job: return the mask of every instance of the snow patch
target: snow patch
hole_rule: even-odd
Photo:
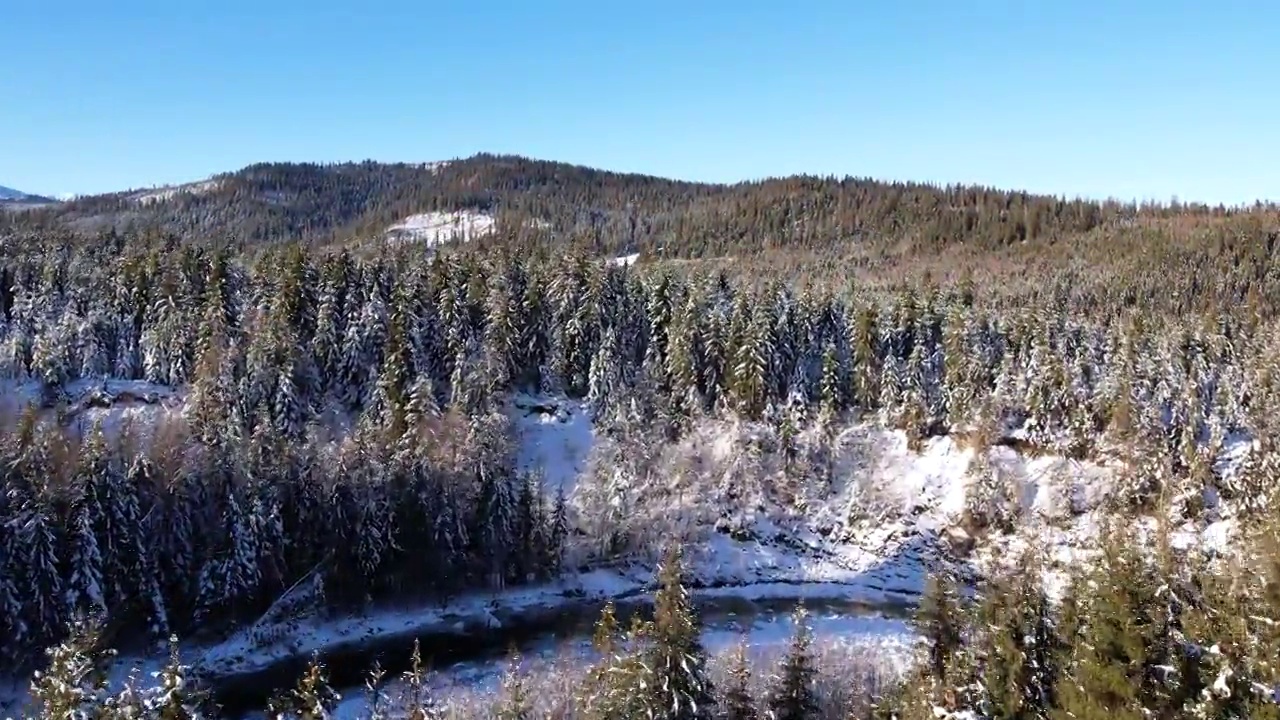
[[[579,402],[566,400],[550,401],[527,395],[516,395],[509,404],[507,412],[515,426],[519,441],[517,457],[517,469],[523,472],[541,472],[546,490],[553,495],[561,491],[567,496],[572,494],[579,476],[585,471],[595,436],[594,424],[586,407]]]
[[[185,393],[167,386],[142,380],[101,380],[79,380],[68,384],[51,398],[45,398],[41,384],[34,381],[19,382],[10,380],[0,381],[0,418],[10,421],[17,419],[28,406],[37,406],[42,414],[51,418],[60,415],[62,421],[83,433],[100,424],[108,438],[118,437],[127,428],[137,431],[143,439],[167,419],[179,417],[184,409]]]
[[[455,240],[468,241],[492,233],[496,224],[495,218],[486,213],[470,211],[458,211],[454,212],[432,212],[410,215],[387,229],[387,236],[395,240],[409,242],[419,242],[432,246]]]
[[[620,256],[610,259],[609,263],[615,266],[625,267],[633,265],[639,258],[639,253],[638,253],[628,255]]]
[[[132,199],[139,204],[148,205],[173,199],[181,195],[199,195],[213,192],[221,186],[221,181],[211,179],[178,185],[164,186],[133,194]]]

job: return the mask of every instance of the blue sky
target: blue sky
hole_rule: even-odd
[[[849,0],[640,2],[378,2],[224,0],[216,3],[60,0],[54,3],[13,2],[3,9],[0,35],[0,184],[38,193],[98,192],[191,180],[258,161],[433,160],[493,150],[691,179],[725,181],[803,172],[942,182],[973,182],[1069,195],[1236,203],[1280,196],[1280,41],[1280,2],[1223,0],[1188,2]]]

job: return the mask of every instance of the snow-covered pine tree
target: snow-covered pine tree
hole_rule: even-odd
[[[394,314],[384,350],[382,365],[365,411],[378,429],[389,441],[402,437],[407,428],[408,391],[412,370],[408,343],[403,326],[404,319]]]
[[[758,418],[768,402],[773,382],[772,374],[774,370],[772,328],[775,323],[771,303],[759,302],[746,325],[742,328],[742,334],[735,339],[730,379],[732,396],[736,410],[749,418]]]
[[[19,548],[16,538],[12,538],[11,519],[5,512],[0,512],[0,666],[9,667],[16,665],[30,647],[23,604],[19,592],[19,582],[24,571],[14,554]],[[0,500],[0,509],[3,509],[3,500]]]
[[[274,391],[270,401],[270,428],[282,437],[296,439],[302,436],[307,415],[308,403],[299,382],[298,370],[291,357],[279,366],[279,371],[274,384]]]
[[[153,540],[146,553],[147,560],[153,560],[167,618],[179,627],[194,614],[200,569],[197,553],[193,505],[189,487],[196,481],[185,472],[180,472],[167,483],[160,483],[157,478],[157,469],[147,457],[136,457],[128,471],[130,483],[138,487],[152,486],[158,488],[154,510],[146,515],[147,533]]]
[[[699,720],[713,717],[716,704],[713,687],[706,668],[706,654],[700,640],[701,628],[687,589],[683,583],[683,565],[679,546],[672,544],[658,570],[659,589],[654,595],[654,619],[646,637],[648,644],[642,661],[652,675],[652,685],[639,691],[650,695],[650,716],[672,720]]]
[[[794,633],[791,643],[775,678],[767,702],[770,720],[808,720],[819,717],[819,708],[814,686],[817,672],[812,655],[812,634],[805,609],[801,605],[793,614]]]
[[[851,391],[851,402],[863,410],[877,409],[881,397],[880,380],[882,375],[881,364],[881,354],[878,349],[880,331],[877,325],[879,312],[877,306],[871,305],[857,310],[855,315],[848,324],[850,335],[848,342],[851,355],[852,384]]]
[[[65,384],[74,378],[70,363],[71,338],[60,332],[60,325],[50,325],[36,335],[32,348],[31,369],[33,377],[42,384],[42,393],[46,400],[57,396]]]
[[[928,645],[928,655],[927,670],[932,680],[939,685],[943,685],[951,679],[950,673],[957,661],[957,657],[962,651],[962,636],[963,620],[962,611],[954,578],[943,568],[929,576],[916,617],[917,624]]]
[[[77,336],[75,345],[78,357],[76,365],[79,369],[79,376],[83,378],[104,379],[111,374],[113,363],[104,336],[108,326],[95,318],[81,320],[77,326]]]
[[[410,668],[401,675],[401,693],[397,703],[397,715],[408,720],[437,720],[441,715],[439,709],[428,685],[428,671],[423,662],[418,641],[415,638]]]
[[[969,346],[969,318],[957,304],[948,308],[943,326],[942,348],[942,392],[945,402],[948,426],[959,429],[971,422],[977,393],[976,371],[973,366],[976,360]]]
[[[608,328],[591,361],[588,382],[587,400],[593,410],[595,417],[602,418],[608,417],[617,400],[617,394],[622,385],[623,379],[620,373],[621,361],[618,351],[617,337],[614,328]]]
[[[144,696],[144,708],[158,720],[199,720],[205,717],[204,704],[208,695],[195,685],[191,676],[191,667],[181,662],[177,637],[169,637],[169,658],[164,667],[155,674],[156,682]]]
[[[235,618],[252,605],[259,591],[262,580],[258,560],[262,548],[246,505],[243,486],[227,473],[222,484],[220,535],[215,541],[216,553],[207,559],[200,576],[197,617],[212,620]]]
[[[485,304],[486,320],[483,333],[483,351],[494,363],[493,371],[488,379],[493,385],[489,390],[494,392],[511,387],[518,373],[516,344],[519,339],[519,329],[517,325],[517,298],[505,278],[500,275],[491,279]]]
[[[688,288],[686,296],[668,329],[668,344],[666,358],[666,374],[670,387],[671,396],[682,401],[698,397],[703,372],[701,318],[704,312],[695,287]],[[700,398],[697,406],[686,408],[687,413],[701,408]]]
[[[517,518],[518,508],[510,480],[507,476],[498,472],[481,470],[477,480],[479,492],[474,516],[469,534],[475,544],[473,552],[491,586],[501,588],[505,584],[516,543]]]
[[[8,379],[24,381],[31,375],[34,352],[34,339],[35,335],[30,323],[22,319],[15,319],[8,324],[7,333],[0,348],[0,365],[3,369],[3,376]]]
[[[30,632],[29,637],[35,647],[43,647],[61,634],[65,618],[64,587],[58,554],[59,544],[55,520],[41,498],[27,497],[18,511],[16,527],[13,537],[15,541],[14,556],[24,570],[20,592],[24,606],[24,623]]]
[[[401,549],[395,543],[397,521],[394,504],[390,495],[391,489],[386,481],[385,468],[379,463],[367,469],[357,490],[358,496],[355,545],[358,566],[365,588],[371,591],[378,590],[383,578],[383,569],[388,566],[394,554]]]
[[[842,415],[849,405],[850,380],[847,359],[839,350],[834,341],[828,340],[824,346],[821,361],[821,373],[819,385],[819,401],[824,417],[833,419]]]
[[[645,351],[645,360],[661,371],[660,381],[664,389],[667,379],[665,375],[669,338],[669,330],[674,313],[676,288],[672,278],[667,272],[659,272],[647,279],[645,286],[646,293],[644,313],[648,323],[648,341]]]
[[[39,709],[39,718],[92,718],[101,716],[109,698],[107,675],[114,653],[100,648],[101,626],[99,620],[81,618],[72,623],[69,638],[45,651],[49,660],[47,667],[34,673],[29,690],[30,695]]]
[[[549,518],[548,539],[548,555],[547,572],[553,576],[559,573],[563,564],[569,531],[568,510],[568,504],[563,485],[557,488],[556,498]]]
[[[721,706],[724,720],[759,720],[759,715],[752,692],[751,681],[751,671],[747,651],[747,644],[745,639],[737,644],[730,659],[727,682]]]
[[[314,657],[290,694],[271,703],[268,709],[271,717],[304,720],[329,720],[334,709],[341,697],[330,685],[323,665],[318,657]]]
[[[533,720],[533,701],[520,667],[520,656],[514,653],[508,662],[508,667],[502,679],[502,695],[497,703],[493,713],[494,720]]]
[[[69,530],[70,548],[65,600],[66,604],[65,616],[71,617],[77,613],[92,614],[105,614],[107,608],[103,586],[103,564],[102,555],[94,525],[95,519],[101,516],[101,510],[95,498],[86,493],[76,504],[73,513],[73,524]]]
[[[327,398],[331,396],[339,379],[342,365],[342,341],[344,337],[344,324],[337,283],[326,266],[326,272],[317,293],[317,303],[315,325],[315,331],[310,344],[311,362],[316,371],[317,386],[316,397]]]
[[[193,430],[205,444],[213,444],[224,431],[235,385],[235,357],[222,296],[216,291],[211,291],[206,300],[196,346],[193,379],[187,404],[187,414]]]
[[[520,385],[536,389],[541,386],[540,369],[548,363],[551,350],[551,337],[547,327],[549,311],[542,278],[531,274],[520,299],[519,317],[521,334],[518,343],[521,372]]]
[[[432,423],[441,416],[441,412],[434,382],[429,374],[421,373],[409,385],[406,392],[405,417],[405,430],[402,440],[401,452],[412,454],[419,443],[424,441]]]

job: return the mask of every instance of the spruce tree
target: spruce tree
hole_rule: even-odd
[[[99,618],[81,617],[72,622],[67,639],[46,651],[49,660],[47,667],[34,673],[29,690],[32,699],[40,709],[40,718],[90,718],[98,716],[108,699],[107,675],[114,652],[100,647],[102,627]]]
[[[963,611],[960,604],[954,579],[946,569],[929,575],[916,617],[917,624],[928,645],[928,659],[927,668],[933,680],[940,684],[947,682],[962,646]]]
[[[795,629],[789,649],[783,660],[768,699],[769,716],[771,720],[817,720],[819,709],[814,687],[814,681],[817,673],[812,656],[812,632],[809,626],[806,612],[801,605],[793,614],[792,619]]]
[[[341,697],[329,684],[324,668],[318,658],[313,658],[308,667],[293,689],[271,709],[273,715],[280,718],[297,718],[297,720],[328,720],[334,708]]]
[[[652,628],[646,639],[650,645],[643,661],[653,674],[652,705],[655,716],[675,720],[697,720],[710,717],[716,703],[706,668],[706,655],[700,640],[701,627],[693,608],[689,593],[683,583],[682,551],[674,544],[668,551],[658,571],[659,588],[654,599],[655,607]]]
[[[751,672],[748,658],[746,640],[738,642],[731,658],[722,706],[722,720],[758,720],[759,716],[751,690]]]
[[[181,662],[177,638],[172,636],[169,640],[169,659],[163,668],[156,673],[156,683],[146,695],[145,708],[159,720],[195,720],[205,716],[204,707],[207,697],[206,693],[195,685],[190,676],[191,668]]]
[[[498,702],[493,714],[495,720],[532,720],[533,716],[532,699],[519,666],[520,658],[518,654],[513,653],[508,663],[508,668],[503,677],[502,684],[502,697]]]

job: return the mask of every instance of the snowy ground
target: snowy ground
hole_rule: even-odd
[[[115,437],[127,427],[144,434],[168,417],[176,417],[183,412],[184,393],[163,385],[140,380],[79,380],[65,386],[56,401],[60,401],[63,421],[83,432],[100,423],[106,433]],[[26,407],[40,402],[41,388],[38,382],[17,382],[6,380],[0,382],[0,420],[16,420]],[[53,414],[56,405],[45,410]]]
[[[493,232],[496,222],[492,216],[485,213],[466,211],[456,212],[433,212],[410,215],[387,229],[387,236],[396,240],[408,242],[420,242],[430,247],[454,240],[468,241]]]
[[[578,477],[585,471],[595,436],[594,426],[589,415],[580,405],[560,402],[546,403],[541,399],[523,394],[514,397],[508,409],[508,414],[516,428],[520,440],[517,461],[520,470],[527,472],[541,472],[548,493],[554,495],[561,490],[568,496],[573,493]]]
[[[399,242],[415,242],[431,247],[453,241],[467,242],[494,233],[497,223],[496,218],[489,213],[465,210],[450,212],[433,212],[414,214],[387,228],[385,235],[388,239]],[[543,220],[535,219],[528,223],[529,228],[546,229],[550,225]]]
[[[980,573],[1029,549],[1041,551],[1048,562],[1050,591],[1057,589],[1056,574],[1086,559],[1108,512],[1104,504],[1121,468],[1115,461],[1079,461],[1047,454],[1024,455],[1010,447],[996,446],[980,454],[948,437],[932,438],[913,451],[902,432],[884,429],[873,422],[854,422],[827,436],[806,439],[829,456],[830,477],[826,484],[808,479],[797,487],[773,467],[744,471],[749,449],[760,442],[760,427],[735,421],[704,420],[666,453],[671,457],[648,478],[629,479],[633,513],[677,529],[687,541],[696,577],[706,585],[743,586],[771,582],[840,583],[872,596],[902,596],[919,592],[932,562],[947,561]],[[591,474],[593,454],[602,449],[586,406],[574,401],[522,397],[514,402],[521,468],[542,471],[552,493],[563,487],[572,504],[580,503],[605,480]],[[1226,551],[1236,527],[1230,507],[1219,506],[1198,521],[1180,521],[1172,527],[1174,546]],[[973,529],[968,512],[980,478],[993,478],[1011,495],[1016,518],[1011,532]],[[1230,475],[1248,450],[1240,439],[1229,442],[1218,462],[1218,472]],[[1129,518],[1140,529],[1155,526],[1152,518]],[[689,466],[696,467],[696,480],[687,480]],[[606,470],[615,457],[603,456]]]

